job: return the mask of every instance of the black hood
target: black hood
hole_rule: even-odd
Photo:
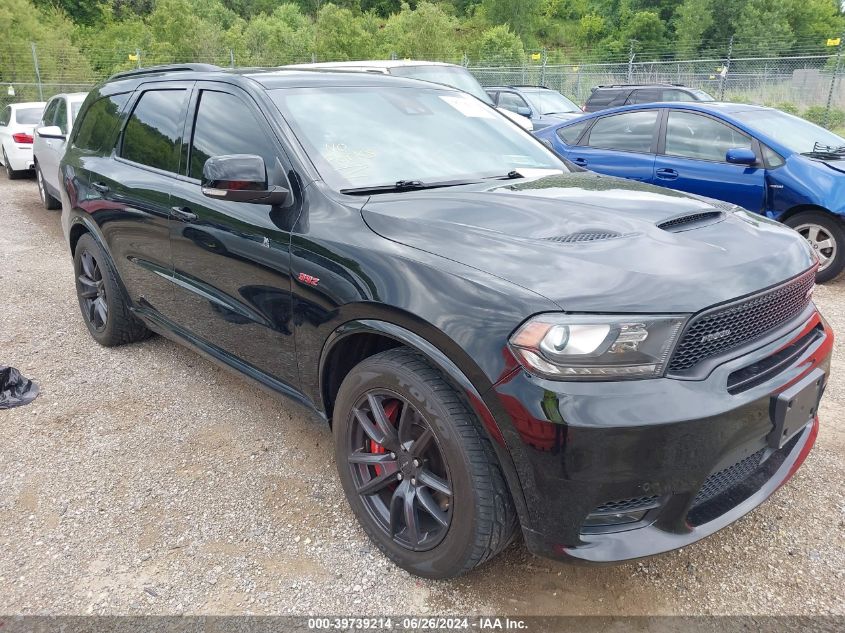
[[[501,183],[373,196],[361,210],[370,228],[385,238],[474,267],[545,296],[567,311],[692,312],[772,286],[808,269],[815,262],[807,244],[794,231],[756,214],[735,210],[729,205],[665,189],[584,172],[510,183]]]

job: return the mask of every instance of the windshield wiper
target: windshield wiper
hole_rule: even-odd
[[[418,180],[399,180],[392,184],[388,185],[380,185],[341,189],[339,192],[350,195],[364,195],[384,193],[410,191],[449,187],[475,183],[478,180],[461,180],[430,182],[425,182]]]
[[[502,176],[490,176],[485,178],[485,180],[495,179],[498,180],[505,180],[520,179],[525,177],[522,174],[515,170],[513,170]]]
[[[845,157],[845,145],[837,146],[832,146],[816,142],[815,142],[812,150],[808,152],[803,152],[802,155],[818,158],[829,158],[840,159]]]

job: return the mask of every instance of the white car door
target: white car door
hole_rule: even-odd
[[[38,138],[39,145],[43,144],[43,149],[37,155],[43,178],[52,190],[58,190],[59,182],[58,170],[60,159],[64,152],[66,140],[55,138]],[[58,126],[64,134],[68,134],[68,118],[67,103],[64,98],[57,98],[47,109],[53,108],[53,112],[45,112],[45,126]]]

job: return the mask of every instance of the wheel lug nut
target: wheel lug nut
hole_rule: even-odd
[[[392,459],[396,459],[396,454],[393,452],[390,453],[390,458]]]
[[[413,478],[411,480],[411,485],[416,485],[416,480],[417,479]]]
[[[400,482],[403,478],[403,476],[400,472],[397,476],[397,478]]]
[[[413,464],[415,467],[419,467],[420,463],[418,459],[414,459],[413,462]]]

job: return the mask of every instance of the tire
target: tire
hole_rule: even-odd
[[[40,198],[43,205],[46,210],[56,210],[61,208],[61,204],[60,201],[50,194],[46,188],[46,185],[44,181],[40,166],[36,162],[36,179]]]
[[[841,222],[837,217],[820,211],[811,211],[798,214],[787,219],[785,223],[800,233],[812,246],[820,258],[820,267],[816,276],[816,282],[823,283],[832,280],[840,274],[845,266],[845,231]]]
[[[74,266],[77,294],[84,321],[93,338],[104,347],[116,346],[143,340],[151,334],[142,321],[132,314],[121,290],[117,274],[110,259],[103,249],[91,235],[86,233],[78,241],[74,255]]]
[[[511,541],[517,526],[516,512],[492,446],[476,417],[442,375],[420,355],[406,348],[394,348],[365,359],[346,376],[339,390],[333,417],[336,462],[345,494],[359,522],[374,544],[395,564],[413,574],[434,579],[452,578],[467,572],[499,553]],[[372,424],[374,403],[384,414],[398,436],[392,440],[384,433],[382,445],[366,434],[361,415]],[[361,486],[369,486],[379,478],[390,482],[371,495],[358,493]],[[408,515],[419,530],[409,529]],[[383,428],[369,423],[371,431]],[[414,534],[425,535],[414,541]]]
[[[9,180],[13,180],[21,178],[24,172],[17,170],[12,169],[10,162],[6,153],[5,149],[3,149],[3,161],[7,177]]]

